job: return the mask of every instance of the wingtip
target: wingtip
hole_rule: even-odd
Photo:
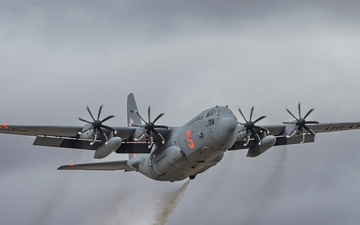
[[[64,166],[61,166],[56,169],[58,170],[64,170]]]
[[[57,168],[57,170],[67,170],[72,168],[73,166],[74,168],[74,164],[69,164],[71,165],[64,165]]]

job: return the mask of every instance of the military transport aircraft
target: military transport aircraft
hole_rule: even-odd
[[[237,118],[227,106],[216,106],[203,111],[183,126],[179,127],[157,125],[156,123],[165,113],[159,114],[155,119],[151,121],[151,110],[149,105],[146,120],[139,113],[134,96],[131,92],[127,99],[127,116],[128,126],[120,127],[111,127],[103,124],[108,120],[114,117],[114,114],[100,120],[102,105],[95,118],[87,106],[87,110],[91,117],[91,121],[79,118],[86,125],[82,126],[14,126],[4,124],[0,125],[0,133],[35,136],[34,145],[91,150],[94,151],[94,158],[101,159],[106,157],[113,152],[130,154],[128,160],[89,163],[83,164],[72,164],[59,167],[58,170],[113,170],[136,171],[152,179],[162,181],[179,181],[187,178],[194,179],[196,175],[205,171],[221,161],[226,151],[248,149],[247,157],[257,157],[272,147],[277,146],[314,142],[317,133],[360,129],[360,122],[352,123],[320,123],[316,121],[307,121],[306,119],[315,109],[310,109],[302,118],[300,102],[298,106],[298,118],[289,109],[285,109],[295,120],[290,122],[285,122],[281,125],[269,125],[259,126],[255,124],[267,116],[262,116],[253,120],[254,107],[252,107],[248,118],[238,109],[243,121],[239,123]]]

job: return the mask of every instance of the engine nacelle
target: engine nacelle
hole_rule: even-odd
[[[185,161],[185,155],[181,148],[177,146],[171,146],[165,150],[158,155],[155,156],[152,160],[152,166],[155,171],[158,175],[160,175],[171,172],[177,168],[177,167],[182,165]]]
[[[100,159],[104,158],[120,147],[122,143],[122,139],[119,137],[113,137],[112,139],[111,137],[106,145],[105,143],[98,148],[95,152],[94,157],[96,159]]]
[[[271,135],[264,137],[261,141],[261,145],[258,145],[256,144],[250,147],[247,154],[247,157],[256,157],[260,155],[266,151],[270,148],[273,147],[276,142],[276,137],[272,135]]]
[[[87,130],[92,126],[91,124],[86,124],[82,129],[81,133],[80,131],[79,134],[81,139],[92,139],[94,134],[94,133],[93,129]],[[84,132],[82,131],[85,131],[86,130],[88,131]]]

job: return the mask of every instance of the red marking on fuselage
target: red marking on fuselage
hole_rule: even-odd
[[[6,124],[2,124],[0,127],[1,128],[7,129],[8,127]]]
[[[136,158],[138,154],[136,153],[134,153],[133,156],[133,158]]]
[[[188,141],[188,145],[192,150],[195,146],[195,145],[191,137],[191,133],[189,129],[186,133],[187,141]]]
[[[74,164],[71,164],[68,166],[73,167],[74,167]]]

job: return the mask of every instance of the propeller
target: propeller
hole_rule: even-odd
[[[152,122],[151,119],[151,106],[149,106],[148,109],[148,121],[147,121],[140,115],[138,111],[134,111],[145,124],[138,126],[143,128],[143,130],[141,134],[138,138],[134,139],[137,140],[142,139],[145,135],[146,133],[150,138],[150,143],[148,147],[151,148],[153,144],[154,143],[152,134],[154,134],[158,136],[162,139],[162,144],[166,143],[165,142],[165,140],[163,136],[157,131],[156,132],[156,128],[160,128],[169,129],[169,127],[161,125],[155,125],[155,124],[164,114],[165,113],[160,113]]]
[[[115,135],[117,132],[114,128],[104,125],[103,123],[110,119],[115,117],[115,115],[111,115],[101,120],[100,119],[101,112],[103,107],[103,105],[101,105],[98,112],[97,119],[95,119],[88,106],[86,108],[90,115],[93,120],[93,122],[80,118],[78,119],[81,121],[91,125],[90,127],[80,132],[79,131],[79,135],[93,129],[94,134],[94,138],[90,145],[93,145],[96,141],[99,133],[104,136],[106,140],[105,144],[109,143],[108,142],[108,138],[107,136],[102,129],[103,128],[112,131]]]
[[[314,138],[316,134],[315,133],[312,129],[307,126],[307,124],[319,124],[319,122],[317,121],[306,121],[306,119],[314,110],[314,108],[310,109],[303,118],[301,115],[301,104],[299,101],[298,106],[298,111],[299,117],[297,118],[290,110],[286,108],[286,110],[295,120],[296,121],[288,122],[282,122],[285,124],[296,124],[294,125],[298,126],[298,130],[303,134],[303,143],[305,139],[305,134],[303,131],[304,128],[307,132],[309,132]],[[286,137],[291,137],[296,133],[295,129],[291,134]]]
[[[255,125],[256,123],[265,118],[266,118],[266,116],[262,116],[253,121],[252,120],[254,108],[254,105],[251,109],[250,115],[250,119],[248,121],[246,118],[239,107],[238,109],[241,115],[245,121],[245,123],[242,123],[238,122],[238,124],[240,124],[244,126],[246,128],[247,138],[246,143],[245,141],[244,146],[246,146],[249,144],[250,138],[252,134],[254,135],[256,140],[258,143],[258,145],[261,145],[261,139],[259,135],[256,131],[257,130],[261,131],[259,132],[264,132],[269,133],[269,130],[265,128],[258,126]]]

